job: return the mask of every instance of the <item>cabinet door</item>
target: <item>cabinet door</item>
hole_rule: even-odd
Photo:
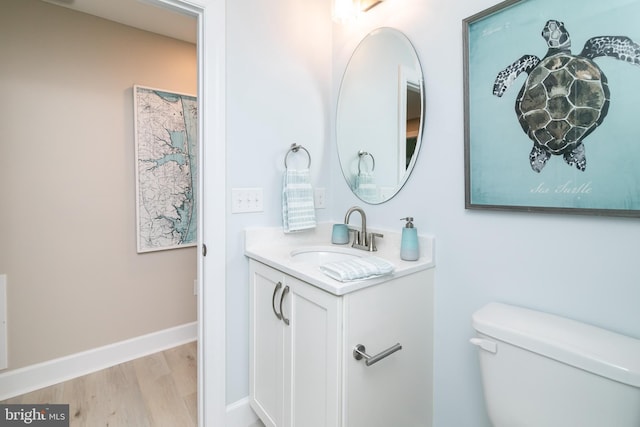
[[[427,427],[432,425],[433,283],[433,270],[427,270],[345,295],[345,342],[343,350],[345,390],[344,427]],[[374,356],[398,343],[402,344],[402,349],[367,367],[364,360],[356,360],[353,356],[353,348],[359,344],[365,345],[367,355]]]
[[[289,368],[286,374],[285,399],[291,402],[287,425],[294,427],[340,427],[340,357],[341,315],[342,299],[291,277],[287,277],[287,285],[291,289],[285,299],[287,303],[283,309],[284,315],[290,319],[285,336],[285,363]]]
[[[284,286],[284,275],[281,273],[255,261],[250,261],[250,405],[267,427],[284,427],[284,323],[275,315],[279,310],[280,300]]]

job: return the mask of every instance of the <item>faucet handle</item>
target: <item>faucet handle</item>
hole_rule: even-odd
[[[359,230],[355,228],[349,226],[348,228],[348,232],[350,233],[353,232],[354,237],[352,246],[359,245],[360,243],[361,238],[361,234]]]
[[[373,232],[369,234],[369,244],[368,249],[370,252],[377,251],[377,248],[375,243],[375,239],[376,237],[383,238],[383,234]]]

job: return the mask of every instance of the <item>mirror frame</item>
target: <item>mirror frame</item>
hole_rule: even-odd
[[[423,144],[423,133],[425,121],[425,97],[423,69],[415,47],[404,33],[392,27],[378,27],[366,34],[353,51],[344,71],[339,88],[336,106],[336,124],[335,129],[336,147],[342,173],[347,184],[355,196],[367,204],[380,204],[390,200],[402,189],[411,175],[421,148]],[[345,139],[344,132],[341,132],[341,122],[347,120],[340,111],[344,111],[345,93],[345,85],[354,82],[353,69],[356,58],[361,59],[364,47],[370,50],[376,45],[371,45],[375,38],[386,33],[391,34],[401,42],[407,54],[412,56],[412,60],[415,65],[415,75],[418,81],[411,80],[402,72],[398,72],[398,85],[402,79],[407,90],[398,92],[397,100],[399,108],[404,104],[405,123],[399,123],[397,136],[398,146],[398,152],[402,151],[400,147],[401,133],[406,134],[406,102],[407,92],[413,88],[419,90],[420,110],[420,118],[417,131],[416,144],[410,160],[402,173],[402,169],[398,165],[398,180],[396,185],[387,187],[389,191],[386,195],[383,191],[377,199],[365,197],[354,190],[353,182],[356,170],[360,168],[360,163],[364,161],[368,165],[368,169],[372,171],[382,160],[363,150],[364,144],[357,143],[353,151],[355,157],[346,158],[340,154],[344,152],[340,141]],[[371,126],[371,121],[361,120],[356,126]],[[400,161],[400,154],[397,159]],[[351,76],[349,73],[351,67]]]

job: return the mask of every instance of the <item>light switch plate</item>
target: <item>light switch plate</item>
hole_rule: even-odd
[[[263,188],[234,188],[232,191],[232,213],[238,213],[261,212],[263,211]]]
[[[326,208],[326,192],[325,188],[315,188],[314,191],[314,205],[315,209],[322,209]]]

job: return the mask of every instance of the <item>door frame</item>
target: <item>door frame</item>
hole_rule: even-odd
[[[198,22],[197,39],[197,90],[199,118],[198,129],[199,174],[198,179],[198,246],[197,279],[198,333],[198,426],[226,426],[226,347],[225,343],[226,315],[226,204],[218,201],[226,201],[225,90],[225,32],[225,0],[140,0],[184,14],[196,17]],[[203,250],[207,241],[207,255]]]

